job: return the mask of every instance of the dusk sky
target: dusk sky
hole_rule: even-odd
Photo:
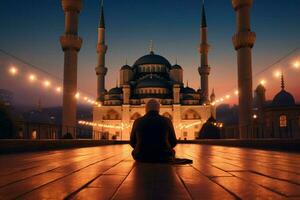
[[[197,46],[199,42],[200,32],[201,0],[106,0],[104,4],[105,8],[106,30],[106,42],[108,46],[107,61],[108,70],[106,89],[114,87],[119,76],[119,70],[127,58],[129,66],[133,64],[138,58],[148,53],[150,40],[154,40],[155,53],[164,56],[173,64],[178,56],[178,62],[184,69],[184,81],[189,80],[189,85],[195,88],[199,88],[199,75],[197,69],[200,62]],[[64,33],[64,15],[59,0],[0,0],[0,48],[21,58],[58,77],[63,78],[63,53],[58,39]],[[252,9],[252,29],[257,35],[257,40],[253,49],[253,75],[269,66],[294,49],[300,47],[300,0],[254,0],[254,5]],[[235,32],[235,13],[229,0],[206,0],[209,41],[211,48],[209,56],[209,62],[212,69],[210,79],[210,89],[215,88],[216,96],[226,95],[228,91],[234,91],[236,84],[236,55],[231,40],[232,36]],[[84,7],[80,16],[79,34],[83,39],[84,43],[79,55],[78,84],[80,90],[95,96],[96,92],[96,77],[94,69],[97,61],[96,47],[97,39],[97,28],[99,17],[99,0],[84,0]],[[50,91],[46,92],[40,87],[24,83],[25,78],[8,77],[6,70],[8,66],[13,64],[22,68],[26,66],[0,52],[0,88],[8,89],[15,93],[15,102],[25,104],[36,104],[38,96],[42,98],[45,105],[59,105],[61,98]],[[273,71],[277,69],[283,69],[286,80],[286,89],[295,95],[297,101],[300,100],[299,78],[300,70],[292,69],[291,64],[300,58],[300,49],[271,69],[259,76],[254,76],[254,88],[261,79],[266,79],[267,96],[269,100],[280,88],[280,81],[272,76]],[[45,77],[51,79],[47,74],[37,73]]]

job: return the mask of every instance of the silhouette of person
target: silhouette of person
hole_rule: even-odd
[[[174,161],[175,157],[175,150],[173,149],[177,144],[176,136],[173,125],[170,119],[163,116],[159,115],[160,105],[157,101],[152,99],[147,102],[146,107],[146,114],[142,117],[136,120],[133,125],[130,138],[130,145],[135,149],[132,151],[132,155],[135,160],[145,162],[170,162]]]

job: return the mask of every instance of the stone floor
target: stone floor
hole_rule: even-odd
[[[300,199],[300,154],[289,153],[216,146],[195,145],[191,144],[187,145],[181,144],[176,149],[178,157],[186,157],[194,160],[193,165],[179,166],[173,166],[165,164],[147,164],[135,163],[130,156],[131,148],[127,145],[118,145],[76,149],[9,155],[0,155],[0,199],[26,199],[30,200],[41,199],[124,199],[133,200],[137,199],[148,200],[205,199],[203,200],[214,199],[218,200],[233,199]]]

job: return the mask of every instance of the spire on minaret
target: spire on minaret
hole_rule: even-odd
[[[102,0],[101,3],[101,11],[99,24],[99,28],[105,28],[105,24],[104,11],[104,0]]]
[[[154,54],[154,45],[153,40],[150,40],[150,44],[149,48],[150,54]]]
[[[284,75],[282,71],[281,78],[281,87],[283,91],[285,88],[285,86]]]
[[[98,41],[97,48],[98,60],[96,68],[97,82],[97,100],[101,102],[105,101],[104,100],[105,92],[105,77],[107,73],[108,68],[107,70],[105,63],[105,55],[107,51],[107,47],[108,48],[105,42],[105,29],[104,10],[104,6],[103,4],[104,0],[102,0],[101,4],[101,8],[100,11],[101,11],[99,24],[98,31]]]
[[[207,22],[206,18],[205,7],[204,0],[203,0],[202,7],[202,25],[201,23],[202,28],[206,28],[207,26]]]

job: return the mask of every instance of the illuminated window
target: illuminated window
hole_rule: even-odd
[[[37,140],[37,131],[34,129],[33,129],[31,137],[31,139],[35,140],[36,138]]]
[[[281,115],[279,118],[279,123],[280,127],[287,127],[287,116],[285,115]]]

